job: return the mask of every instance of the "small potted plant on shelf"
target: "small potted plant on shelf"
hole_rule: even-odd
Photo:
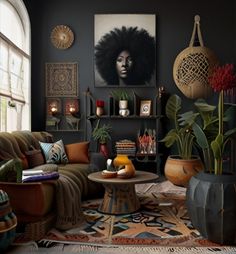
[[[119,114],[122,116],[127,116],[131,113],[130,112],[128,108],[128,102],[131,98],[129,94],[126,90],[120,89],[116,89],[111,92],[111,94],[114,98],[116,100],[119,102]]]
[[[232,64],[227,64],[223,66],[216,67],[212,74],[209,78],[209,82],[215,92],[219,92],[218,107],[218,115],[214,115],[214,107],[201,100],[196,103],[199,113],[198,115],[190,114],[183,119],[187,123],[192,124],[193,131],[197,142],[203,151],[205,166],[205,170],[191,178],[187,189],[186,198],[186,202],[189,215],[194,227],[205,237],[214,242],[222,244],[235,244],[236,234],[236,223],[235,219],[236,209],[236,193],[235,189],[236,183],[236,178],[235,169],[231,170],[224,170],[225,165],[224,161],[224,157],[226,150],[230,150],[230,142],[232,135],[236,133],[236,128],[230,129],[235,118],[236,104],[228,105],[224,111],[224,93],[229,89],[236,89],[236,76],[234,73]],[[202,118],[202,124],[197,120],[199,114]],[[232,141],[235,142],[235,134]],[[231,159],[236,159],[231,156]]]
[[[104,157],[108,158],[109,156],[109,154],[107,144],[107,140],[111,140],[111,138],[110,134],[112,130],[112,127],[110,125],[106,124],[104,124],[100,127],[99,128],[100,120],[98,120],[96,125],[92,133],[92,135],[93,139],[99,143],[100,149],[99,147],[100,152],[104,155]]]
[[[203,163],[198,155],[193,155],[193,151],[194,141],[195,137],[192,131],[191,124],[187,123],[181,126],[179,120],[185,114],[180,114],[182,107],[182,100],[178,95],[174,94],[168,99],[165,110],[167,117],[174,123],[174,128],[169,131],[166,135],[160,142],[164,142],[166,147],[170,147],[176,144],[177,150],[177,155],[169,155],[166,161],[164,170],[166,178],[174,184],[181,186],[186,186],[188,183],[191,177],[203,169]]]

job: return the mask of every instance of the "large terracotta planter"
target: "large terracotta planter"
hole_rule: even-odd
[[[199,172],[204,169],[204,167],[200,157],[196,156],[193,156],[192,159],[186,160],[180,158],[180,156],[176,155],[170,155],[167,159],[166,161],[164,170],[166,178],[175,185],[182,186],[186,187],[191,177]]]
[[[194,227],[206,238],[213,242],[221,244],[235,244],[236,236],[236,222],[235,218],[236,214],[236,175],[217,175],[201,172],[191,178],[187,189],[186,198],[186,203],[190,219]]]

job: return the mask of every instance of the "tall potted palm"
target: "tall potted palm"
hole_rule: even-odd
[[[236,76],[233,72],[233,65],[228,64],[216,68],[209,80],[214,90],[219,92],[218,109],[218,116],[213,115],[214,108],[203,101],[196,102],[199,114],[202,118],[203,125],[201,125],[194,114],[189,113],[188,116],[182,119],[185,123],[192,124],[192,128],[199,146],[202,150],[205,167],[205,171],[193,176],[190,181],[187,189],[186,198],[186,202],[189,215],[194,227],[205,237],[214,242],[222,244],[231,244],[235,243],[236,235],[236,223],[235,219],[236,209],[236,177],[235,173],[224,170],[224,154],[231,136],[236,132],[236,128],[228,130],[224,130],[225,124],[231,120],[230,115],[235,109],[235,104],[224,110],[224,91],[232,88],[236,86]]]
[[[187,123],[180,125],[180,119],[184,116],[180,112],[182,108],[182,100],[178,95],[174,94],[168,100],[166,104],[165,112],[167,117],[173,122],[174,128],[169,131],[166,135],[160,142],[164,142],[166,147],[170,147],[176,144],[177,150],[177,155],[169,155],[166,161],[164,170],[166,178],[174,184],[181,186],[186,186],[192,176],[196,174],[203,169],[203,165],[201,160],[198,155],[193,155],[193,148],[195,136],[193,134],[191,124]]]

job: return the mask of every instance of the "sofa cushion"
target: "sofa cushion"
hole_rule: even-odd
[[[33,149],[35,150],[31,150],[26,152],[25,153],[28,163],[29,168],[33,168],[37,166],[39,166],[45,163],[44,157],[41,150]]]
[[[43,151],[47,163],[61,163],[63,164],[68,163],[68,159],[66,154],[65,152],[64,145],[62,140],[60,140],[54,143],[46,143],[38,141]]]
[[[69,163],[89,163],[89,142],[80,142],[76,143],[70,144],[65,145],[65,150],[68,157]]]

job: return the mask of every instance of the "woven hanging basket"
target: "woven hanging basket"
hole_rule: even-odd
[[[202,98],[206,98],[210,96],[212,92],[212,90],[208,82],[208,78],[212,71],[214,66],[218,64],[218,61],[216,56],[212,50],[204,46],[203,41],[201,34],[200,27],[200,16],[196,15],[194,21],[194,26],[192,35],[190,43],[188,47],[178,54],[175,60],[173,68],[173,77],[175,82],[177,86],[184,95],[189,98],[193,99]],[[200,46],[194,46],[194,39],[197,31]]]

